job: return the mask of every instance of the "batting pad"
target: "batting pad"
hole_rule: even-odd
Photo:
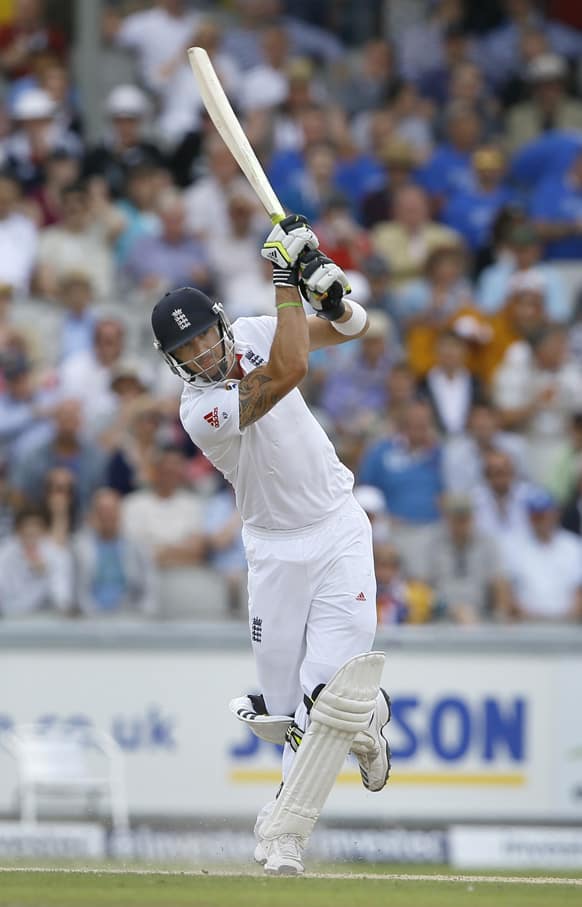
[[[233,698],[229,703],[229,709],[238,719],[247,724],[254,734],[265,741],[281,745],[285,743],[285,735],[288,728],[293,722],[293,718],[289,716],[276,716],[257,713],[253,706],[251,699],[247,696]]]
[[[289,775],[276,801],[274,809],[261,825],[261,838],[270,839],[286,834],[300,835],[306,840],[310,835],[354,740],[355,735],[368,727],[379,689],[384,661],[384,653],[372,652],[356,656],[345,663],[325,686],[316,699],[310,713],[311,722],[294,759]]]

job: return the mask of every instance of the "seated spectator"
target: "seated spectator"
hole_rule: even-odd
[[[362,260],[359,270],[368,283],[369,294],[366,304],[367,310],[378,309],[389,317],[395,338],[400,338],[400,326],[397,321],[394,302],[391,290],[390,272],[385,260],[377,254],[373,254]]]
[[[493,379],[493,399],[500,412],[501,423],[504,427],[522,432],[527,440],[528,472],[537,483],[545,485],[550,479],[552,467],[561,449],[571,417],[580,405],[582,397],[582,370],[568,358],[567,333],[559,325],[544,329],[527,342],[519,341],[510,346]]]
[[[39,294],[52,297],[56,294],[59,281],[65,273],[75,270],[84,270],[89,276],[98,298],[108,298],[113,290],[113,258],[107,243],[99,228],[96,229],[92,218],[87,187],[79,183],[64,187],[62,195],[62,219],[61,224],[44,229],[40,238],[36,279]]]
[[[10,285],[17,295],[27,295],[36,261],[38,241],[37,230],[32,220],[18,211],[21,192],[18,182],[9,173],[0,173],[0,280],[3,284]]]
[[[156,202],[160,189],[158,173],[154,166],[146,163],[141,163],[128,168],[127,179],[125,186],[125,197],[117,201],[117,210],[121,215],[123,223],[116,241],[115,249],[117,266],[123,267],[136,241],[143,236],[156,235],[160,229],[160,221],[156,211]]]
[[[447,104],[454,97],[453,86],[456,74],[461,66],[471,66],[470,59],[475,56],[474,50],[471,46],[469,36],[460,19],[458,22],[454,22],[447,27],[442,37],[442,57],[439,65],[424,72],[418,80],[418,87],[423,97],[428,99],[440,108]]]
[[[417,399],[416,383],[414,374],[407,361],[399,361],[394,364],[387,377],[388,403],[385,412],[385,421],[384,426],[386,435],[402,434],[404,425],[410,405]]]
[[[115,401],[111,386],[111,378],[113,370],[123,359],[126,342],[126,333],[123,321],[112,312],[104,310],[95,317],[91,348],[80,351],[68,357],[61,365],[59,371],[59,385],[61,392],[65,397],[79,400],[83,405],[84,426],[94,435],[103,428],[106,420],[112,416],[115,410]]]
[[[289,36],[286,30],[279,25],[271,25],[267,23],[260,35],[261,54],[255,65],[242,74],[240,81],[240,106],[245,116],[256,110],[268,108],[276,108],[286,100],[289,92],[289,65],[291,61],[291,52]]]
[[[369,485],[356,485],[353,492],[357,501],[365,512],[371,524],[374,543],[377,544],[388,541],[390,536],[390,521],[383,492],[377,487]]]
[[[513,600],[510,613],[512,618],[522,621],[579,622],[582,618],[582,544],[579,537],[558,527],[559,512],[556,502],[549,493],[542,489],[536,489],[528,499],[528,508],[530,531],[527,535],[514,538],[504,551],[506,566],[512,589]]]
[[[12,531],[14,522],[15,502],[14,493],[9,483],[9,465],[7,460],[0,452],[0,543],[6,539]]]
[[[328,140],[309,145],[301,156],[301,166],[285,174],[285,182],[274,186],[283,205],[289,210],[302,212],[312,224],[321,217],[326,204],[332,198],[336,196],[339,188],[336,178],[336,170],[338,155],[336,146]]]
[[[123,499],[123,526],[129,538],[148,547],[158,568],[163,571],[175,567],[194,566],[203,562],[206,556],[206,541],[203,531],[204,520],[203,503],[200,496],[184,487],[185,473],[185,464],[182,452],[175,448],[158,449],[154,462],[150,488],[133,491]]]
[[[15,517],[13,533],[0,544],[0,614],[4,617],[25,617],[40,613],[65,613],[71,609],[73,598],[73,577],[71,553],[68,549],[58,545],[48,537],[48,525],[45,513],[41,509],[28,508],[19,510]]]
[[[67,467],[56,466],[48,471],[45,477],[41,506],[47,517],[49,537],[58,545],[62,547],[68,547],[79,524],[80,518],[80,512],[77,483],[74,475]]]
[[[390,115],[393,119],[395,137],[410,144],[419,161],[423,161],[428,158],[433,148],[432,109],[420,95],[415,85],[408,82],[401,82],[394,91],[389,108]]]
[[[108,464],[106,481],[108,486],[122,496],[151,485],[154,473],[154,461],[157,455],[163,416],[161,404],[152,397],[142,394],[132,402],[126,414],[126,425],[118,447],[112,451]]]
[[[371,234],[375,252],[384,258],[390,270],[395,288],[399,290],[409,281],[420,277],[430,255],[438,247],[457,244],[459,240],[458,234],[446,227],[430,221],[426,194],[417,186],[402,186],[394,196],[394,220],[390,222],[380,223],[374,227]]]
[[[328,198],[322,207],[320,220],[315,224],[314,229],[319,239],[321,251],[328,256],[345,271],[360,270],[362,261],[372,253],[371,244],[367,232],[361,228],[351,213],[349,201],[346,196],[338,193]]]
[[[4,19],[0,31],[0,67],[5,77],[10,80],[19,79],[32,73],[35,56],[39,49],[47,49],[62,59],[67,49],[67,39],[62,29],[49,21],[45,3],[38,0],[34,2],[24,2],[20,1],[12,5],[10,19]]]
[[[203,173],[182,195],[186,209],[186,220],[189,231],[202,241],[211,237],[218,239],[229,231],[230,225],[228,202],[232,192],[241,185],[240,169],[221,138],[216,133],[209,133],[204,138]],[[208,217],[208,212],[212,212],[211,223]],[[267,228],[264,219],[263,224]]]
[[[392,363],[399,353],[390,334],[390,322],[384,313],[376,311],[368,313],[369,325],[367,333],[352,349],[349,363],[342,359],[336,368],[331,367],[323,384],[319,401],[321,409],[341,432],[359,435],[373,429],[373,424],[380,419],[387,403],[387,377]]]
[[[510,229],[495,262],[483,270],[479,276],[477,287],[477,300],[480,310],[487,314],[494,314],[502,308],[506,299],[512,276],[533,271],[540,277],[544,285],[544,308],[548,321],[563,322],[570,318],[571,310],[566,287],[560,274],[551,263],[542,262],[543,247],[536,232],[531,224],[521,223]]]
[[[484,253],[490,246],[492,239],[492,226],[498,212],[510,202],[510,192],[504,184],[505,164],[502,153],[496,147],[481,147],[474,152],[471,159],[474,177],[472,186],[453,193],[445,204],[441,216],[442,221],[461,235],[469,249],[476,255]]]
[[[561,521],[562,528],[578,536],[582,536],[582,469],[580,469],[574,489],[564,508]]]
[[[416,179],[430,197],[433,211],[439,212],[444,204],[455,194],[472,190],[474,185],[474,176],[472,166],[472,158],[482,138],[482,123],[475,110],[465,104],[457,102],[449,107],[446,113],[446,142],[438,147],[423,167],[418,171]]]
[[[475,526],[473,516],[473,504],[469,496],[448,494],[442,498],[443,523],[438,527],[426,548],[424,557],[418,560],[418,575],[434,590],[435,602],[435,614],[442,619],[456,623],[471,624],[482,622],[506,611],[508,604],[508,590],[499,553],[494,539],[480,532]]]
[[[62,195],[65,187],[75,183],[79,180],[81,171],[81,164],[79,155],[65,149],[57,148],[49,154],[45,162],[44,180],[34,191],[27,196],[27,206],[33,219],[40,229],[58,224],[62,218]]]
[[[582,152],[579,152],[566,172],[559,172],[543,181],[533,194],[530,206],[530,214],[540,238],[545,244],[545,257],[551,260],[579,260],[582,256]]]
[[[96,318],[92,306],[94,300],[91,280],[85,271],[68,271],[61,276],[57,288],[55,301],[62,306],[59,351],[59,361],[63,361],[82,353],[88,354],[92,348],[96,329]]]
[[[226,486],[210,498],[207,504],[204,520],[204,528],[209,548],[209,564],[226,580],[228,592],[228,612],[231,617],[242,617],[246,601],[247,565],[241,533],[241,521],[237,511],[232,486]]]
[[[127,176],[131,168],[144,165],[156,168],[164,167],[165,161],[156,145],[144,138],[145,122],[148,109],[147,98],[141,90],[133,85],[116,85],[108,96],[105,107],[109,120],[109,129],[103,142],[89,149],[83,161],[83,175],[85,179],[100,177],[104,179],[113,198],[125,197]]]
[[[442,481],[442,451],[437,441],[435,428],[430,407],[424,402],[412,402],[403,415],[402,434],[380,440],[372,444],[364,453],[358,478],[359,483],[378,487],[384,494],[391,519],[394,542],[403,555],[406,569],[414,575],[415,550],[430,533],[439,518],[438,500],[443,488]]]
[[[484,478],[483,470],[485,457],[491,451],[498,450],[508,454],[512,461],[516,475],[526,475],[526,445],[524,440],[519,434],[501,431],[498,410],[490,403],[480,400],[474,403],[470,412],[465,435],[449,438],[444,448],[443,470],[446,490],[455,493],[469,493],[483,482]]]
[[[369,111],[373,111],[383,106],[389,98],[391,92],[398,84],[399,78],[396,68],[396,55],[389,42],[382,38],[372,37],[364,43],[360,49],[354,65],[348,71],[347,78],[335,80],[335,92],[336,100],[351,117]]]
[[[495,449],[484,453],[483,481],[472,489],[471,494],[473,501],[476,528],[482,533],[496,541],[500,550],[512,545],[515,537],[519,534],[528,532],[527,503],[531,488],[526,482],[517,478],[512,458],[505,452]]]
[[[4,167],[12,172],[26,192],[37,190],[44,182],[47,166],[54,152],[63,151],[67,154],[80,158],[82,151],[82,144],[78,135],[64,128],[57,118],[57,105],[47,92],[39,88],[31,88],[22,92],[16,99],[13,110],[14,132],[4,139],[0,147],[0,159]]]
[[[139,288],[146,291],[159,294],[179,286],[192,284],[205,292],[211,292],[212,286],[207,250],[203,243],[191,236],[186,224],[186,209],[183,197],[177,192],[169,190],[160,197],[156,211],[161,223],[161,231],[159,235],[143,236],[135,242],[126,263],[125,271],[132,282]]]
[[[406,79],[417,81],[425,74],[441,67],[445,59],[445,43],[448,30],[452,27],[460,24],[463,16],[463,8],[460,0],[445,0],[431,5],[427,14],[418,21],[415,16],[414,24],[408,26],[399,37],[399,55],[401,72]]]
[[[111,408],[107,407],[99,414],[100,420],[95,420],[94,426],[99,427],[98,422],[101,421],[101,427],[97,436],[98,443],[105,451],[110,451],[116,448],[127,431],[129,418],[134,406],[146,393],[154,383],[152,374],[141,359],[134,359],[127,357],[113,365],[110,375]]]
[[[509,148],[512,152],[537,137],[540,133],[555,130],[578,130],[582,128],[582,103],[578,100],[568,97],[566,87],[568,68],[565,59],[553,53],[545,53],[532,60],[527,66],[526,79],[531,91],[531,99],[513,107],[508,114],[506,122],[506,131]]]
[[[125,534],[122,528],[121,498],[110,488],[101,488],[94,493],[85,528],[76,536],[74,547],[76,574],[76,602],[80,611],[87,616],[121,614],[135,614],[151,616],[156,610],[154,569],[151,559],[145,548]]]
[[[388,541],[382,541],[374,544],[374,563],[377,582],[377,616],[379,624],[422,623],[429,620],[433,606],[433,593],[429,586],[417,579],[409,579],[402,570],[402,559],[396,547]]]
[[[369,229],[382,222],[394,220],[394,197],[400,188],[414,181],[414,175],[417,164],[417,156],[414,149],[410,144],[400,139],[390,138],[382,147],[379,153],[379,157],[385,168],[385,179],[382,186],[365,194],[361,203],[361,220],[365,228]]]
[[[43,439],[47,439],[51,433],[50,419],[56,401],[55,392],[41,388],[35,377],[32,363],[21,353],[6,354],[0,362],[0,372],[5,386],[0,393],[0,447],[4,457],[12,463],[20,456],[24,456],[30,447]]]
[[[490,382],[509,348],[517,341],[528,341],[548,325],[548,321],[544,305],[545,282],[535,270],[515,274],[508,283],[507,294],[504,306],[488,320],[489,332],[488,342],[483,345],[478,362],[478,374],[485,381]]]
[[[448,437],[462,434],[465,430],[471,408],[483,398],[483,390],[478,379],[473,376],[466,367],[467,353],[467,344],[461,336],[450,330],[442,333],[437,340],[436,349],[436,362],[419,385],[420,393],[430,404],[437,427],[441,434]]]
[[[206,241],[211,269],[216,280],[217,294],[221,300],[235,305],[234,312],[226,308],[229,318],[237,317],[242,306],[247,306],[245,314],[252,314],[253,300],[248,298],[243,300],[241,288],[261,283],[263,270],[257,248],[265,233],[256,229],[257,207],[255,199],[244,184],[236,183],[229,190],[227,200],[228,224],[226,233],[215,235],[211,232]],[[230,250],[228,256],[224,255],[225,242]]]
[[[547,487],[561,505],[567,506],[572,504],[572,496],[576,494],[579,478],[582,474],[582,404],[571,416],[567,435],[562,439],[562,443],[549,472]],[[564,528],[572,528],[564,523]]]
[[[11,484],[23,500],[38,503],[42,498],[47,474],[56,466],[65,467],[76,476],[78,486],[80,509],[84,512],[94,491],[103,484],[106,463],[104,453],[95,445],[84,440],[81,431],[81,406],[78,400],[71,399],[60,402],[53,411],[54,427],[53,436],[48,440],[43,440],[30,446],[26,453],[15,462],[11,469]]]

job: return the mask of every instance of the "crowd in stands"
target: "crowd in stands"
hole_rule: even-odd
[[[284,207],[309,217],[325,251],[348,272],[355,298],[368,308],[370,329],[362,340],[314,353],[302,392],[356,478],[356,494],[374,525],[379,623],[582,621],[582,8],[555,0],[406,0],[308,3],[271,0],[120,2],[104,4],[101,53],[133,74],[102,96],[104,131],[98,141],[89,139],[75,74],[72,33],[42,0],[16,0],[0,31],[0,616],[246,619],[246,566],[232,490],[185,435],[177,418],[181,384],[154,353],[148,317],[155,301],[168,289],[191,283],[223,302],[230,319],[274,313],[270,266],[257,254],[270,223],[204,111],[184,50],[190,45],[205,46]]]

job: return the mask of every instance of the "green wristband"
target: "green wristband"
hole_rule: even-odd
[[[300,302],[285,302],[287,303],[283,303],[276,305],[276,309],[279,310],[285,308],[294,307],[303,308],[303,304]]]

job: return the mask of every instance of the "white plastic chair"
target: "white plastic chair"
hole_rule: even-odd
[[[17,762],[20,811],[21,821],[33,824],[37,823],[39,798],[45,796],[62,797],[107,797],[113,826],[118,832],[129,828],[127,799],[121,750],[111,736],[89,726],[78,732],[46,727],[36,724],[19,725],[3,737],[2,743]],[[97,753],[97,760],[90,758]],[[95,771],[95,760],[99,763]]]

